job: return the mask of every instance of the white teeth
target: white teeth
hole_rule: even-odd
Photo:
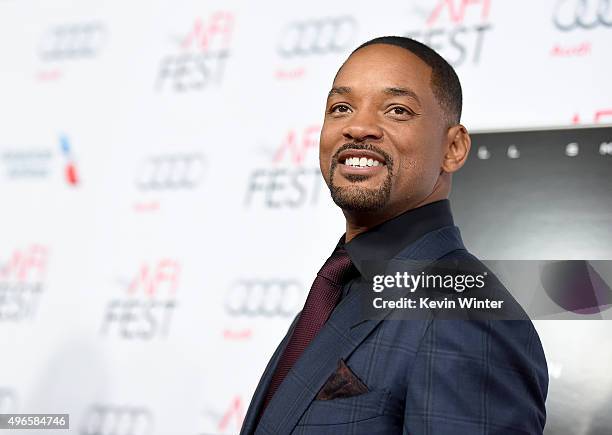
[[[365,167],[380,166],[384,164],[380,162],[371,158],[361,157],[363,158],[356,157],[352,157],[344,160],[344,164],[349,166],[356,167]]]

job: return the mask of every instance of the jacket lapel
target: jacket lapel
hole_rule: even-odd
[[[334,372],[339,358],[346,359],[391,311],[381,312],[380,318],[370,319],[363,310],[359,291],[352,290],[337,306],[323,328],[302,354],[276,392],[266,409],[256,429],[255,435],[283,435],[291,433],[299,420],[329,376]],[[434,261],[457,249],[464,249],[458,227],[450,226],[428,233],[396,256],[397,260],[419,260],[418,264],[422,267],[424,259]],[[273,373],[272,364],[275,368],[280,355],[279,349],[271,361],[258,387],[258,392],[266,379],[266,388]]]

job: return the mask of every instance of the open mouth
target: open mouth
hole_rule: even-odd
[[[364,170],[384,167],[386,164],[386,158],[378,153],[374,151],[366,149],[346,149],[339,153],[337,157],[338,163],[342,165],[342,167],[349,169]]]
[[[342,163],[348,166],[355,167],[369,167],[383,165],[385,164],[381,162],[371,158],[361,157],[349,157]]]

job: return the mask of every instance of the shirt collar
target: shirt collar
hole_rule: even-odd
[[[454,225],[449,199],[439,200],[417,208],[409,210],[355,237],[349,243],[344,243],[345,235],[341,236],[338,247],[343,245],[357,269],[362,276],[367,276],[364,264],[369,261],[383,262],[391,260],[405,248],[426,234],[442,227]]]

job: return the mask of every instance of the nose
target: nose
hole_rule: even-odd
[[[348,122],[342,131],[343,136],[347,139],[357,142],[363,142],[369,140],[378,140],[382,138],[383,134],[382,128],[377,124],[375,115],[363,111],[355,114],[349,118]]]

